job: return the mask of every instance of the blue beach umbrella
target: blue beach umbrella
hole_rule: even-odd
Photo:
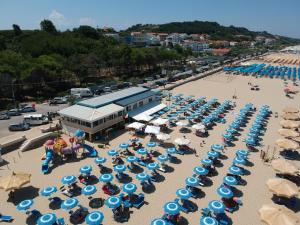
[[[167,214],[172,215],[174,215],[179,214],[180,210],[180,206],[177,203],[173,202],[169,202],[164,205],[164,210]]]
[[[159,165],[156,163],[155,162],[147,164],[147,168],[150,170],[154,170],[159,168]]]
[[[249,155],[249,151],[245,150],[237,150],[236,153],[239,157],[244,157],[244,158],[248,156]]]
[[[129,156],[126,158],[127,162],[132,163],[138,161],[138,158],[135,156]]]
[[[160,219],[156,219],[152,220],[151,225],[169,225],[169,223],[168,222],[164,220],[159,218]]]
[[[226,199],[233,197],[233,192],[228,188],[224,187],[220,187],[217,189],[217,193],[223,198],[228,198]]]
[[[142,173],[140,173],[136,175],[137,180],[141,181],[142,182],[148,180],[150,178],[148,174],[144,172]]]
[[[230,133],[226,133],[222,135],[225,139],[230,140],[232,139],[232,134]]]
[[[257,145],[257,141],[256,140],[252,138],[249,138],[245,140],[245,143],[251,146],[256,146]]]
[[[161,162],[163,163],[164,162],[168,161],[168,159],[169,159],[167,155],[159,155],[157,159]]]
[[[205,158],[201,160],[201,163],[206,166],[210,166],[214,163],[213,162],[211,159]]]
[[[125,149],[129,147],[129,144],[127,143],[121,143],[119,146],[120,148]]]
[[[246,164],[246,160],[243,158],[239,157],[235,157],[233,163],[235,165],[245,165]]]
[[[47,213],[49,214],[45,214],[40,217],[37,222],[38,225],[52,225],[56,222],[57,218],[55,214],[51,213]]]
[[[217,225],[219,224],[215,218],[211,217],[207,217],[209,216],[205,217],[202,217],[200,220],[200,225]]]
[[[169,148],[167,149],[167,153],[171,155],[177,153],[177,150],[174,146],[173,148]]]
[[[77,179],[76,177],[72,175],[67,175],[69,176],[64,176],[61,180],[62,183],[66,185],[69,185],[75,183]]]
[[[157,143],[156,145],[156,142],[148,142],[147,145],[147,147],[152,148],[156,147]]]
[[[88,185],[84,187],[81,192],[83,195],[87,196],[94,195],[92,194],[96,193],[97,189],[96,186],[92,185]]]
[[[236,178],[232,176],[226,176],[223,178],[223,182],[228,185],[231,186],[237,185],[238,182]]]
[[[110,150],[109,150],[107,154],[110,156],[113,156],[118,155],[118,151],[114,149]]]
[[[216,151],[210,151],[207,153],[208,157],[217,158],[219,155],[220,154]]]
[[[194,168],[193,171],[195,174],[200,175],[207,175],[209,171],[205,168],[198,166]]]
[[[234,166],[232,166],[229,168],[229,172],[234,175],[241,175],[242,174],[242,170],[238,167]]]
[[[197,178],[191,177],[187,177],[185,180],[186,185],[194,187],[199,185],[199,180]]]
[[[95,163],[99,165],[100,164],[101,164],[105,163],[107,159],[104,157],[99,157],[95,159]]]
[[[104,218],[104,217],[103,213],[99,211],[95,211],[90,213],[86,216],[85,221],[88,225],[100,225],[102,222]]]
[[[50,196],[57,191],[57,188],[54,186],[49,186],[43,189],[42,190],[40,193],[41,195],[46,197]]]
[[[146,155],[148,153],[147,149],[143,148],[139,149],[138,149],[137,153],[141,155]]]
[[[99,179],[100,181],[105,183],[110,182],[113,180],[113,175],[111,174],[102,174]]]
[[[90,174],[92,170],[92,167],[89,165],[87,165],[80,168],[80,173],[85,174]]]
[[[210,202],[209,201],[208,208],[215,213],[223,213],[225,211],[225,207],[223,203],[219,201],[215,200],[214,200]]]
[[[211,146],[211,150],[216,151],[222,151],[224,148],[224,146],[219,144],[214,144]]]
[[[114,171],[119,172],[117,173],[121,173],[125,171],[126,170],[126,166],[123,164],[119,164],[115,166],[114,167]]]
[[[29,199],[25,200],[24,200],[19,203],[16,208],[17,208],[18,211],[25,211],[29,209],[30,209],[30,208],[33,204],[34,203],[33,200]]]
[[[191,192],[188,190],[184,188],[180,188],[182,189],[179,189],[176,191],[176,195],[181,199],[187,200],[188,199],[191,197]]]
[[[105,205],[110,208],[114,209],[118,207],[122,204],[122,202],[120,198],[115,196],[113,196],[109,197],[106,201],[105,199]]]
[[[137,186],[135,184],[131,183],[128,183],[123,186],[123,191],[128,194],[132,194],[137,190]]]
[[[74,208],[78,205],[78,199],[74,198],[71,198],[67,199],[64,201],[63,202],[61,205],[61,208],[65,210],[70,210]]]

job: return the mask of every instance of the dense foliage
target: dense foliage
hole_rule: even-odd
[[[102,31],[88,26],[81,26],[70,31],[60,32],[57,30],[51,21],[45,20],[41,22],[41,30],[21,30],[19,26],[14,24],[12,30],[0,31],[0,97],[12,97],[12,83],[17,100],[27,96],[40,97],[38,96],[50,97],[69,88],[73,85],[92,81],[96,83],[101,83],[103,77],[115,78],[124,77],[139,76],[147,71],[154,70],[159,64],[181,58],[188,54],[180,48],[168,49],[156,47],[149,47],[139,48],[124,44],[111,38],[103,36]]]
[[[190,22],[173,22],[159,25],[155,24],[144,24],[146,25],[138,24],[133,26],[127,29],[126,32],[137,31],[165,32],[168,33],[176,32],[180,33],[195,34],[199,33],[211,35],[211,38],[216,40],[241,41],[254,40],[255,37],[259,35],[270,38],[275,38],[275,36],[265,31],[261,32],[254,32],[242,27],[228,26],[230,27],[222,26],[216,22],[200,21],[194,21]],[[276,38],[283,39],[291,44],[292,43],[299,43],[300,40],[291,39],[291,38],[280,37],[276,36]]]

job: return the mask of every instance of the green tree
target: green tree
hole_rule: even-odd
[[[40,26],[42,31],[43,31],[51,33],[55,33],[57,32],[56,28],[52,22],[53,21],[48,20],[44,19],[46,20],[41,21]]]

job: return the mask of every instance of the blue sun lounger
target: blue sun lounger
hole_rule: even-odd
[[[13,220],[12,216],[2,215],[0,213],[0,221],[3,222],[12,222]]]

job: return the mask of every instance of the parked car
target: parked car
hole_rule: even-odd
[[[10,119],[10,116],[6,113],[8,112],[4,112],[0,113],[0,120],[5,120]]]
[[[57,104],[63,104],[67,103],[67,99],[63,97],[56,97],[52,100],[56,101]]]
[[[29,124],[23,123],[20,123],[16,124],[10,124],[8,129],[11,131],[24,131],[30,129]]]
[[[111,88],[107,86],[108,87],[104,87],[103,91],[106,92],[111,92]]]
[[[20,111],[23,113],[32,112],[36,112],[36,109],[31,106],[27,106],[23,107]]]
[[[118,90],[118,85],[111,85],[110,89],[111,87],[111,90]]]
[[[12,110],[8,110],[7,115],[10,116],[17,116],[21,115],[21,112],[17,109],[10,109]]]

